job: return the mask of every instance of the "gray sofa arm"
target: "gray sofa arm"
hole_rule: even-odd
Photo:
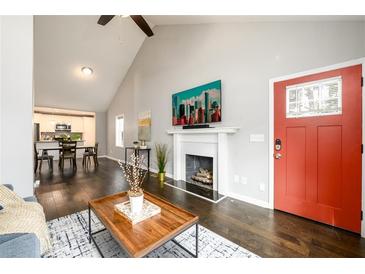
[[[13,191],[14,191],[14,189],[13,185],[9,184],[4,184],[4,186]]]
[[[32,196],[24,198],[24,201],[27,202],[38,202],[37,198],[35,196]]]
[[[40,258],[40,243],[38,237],[33,233],[14,233],[12,234],[6,234],[0,235],[0,258]]]
[[[26,197],[25,196],[24,201],[29,202],[38,202],[37,198],[34,196],[29,196],[31,197]],[[4,186],[13,191],[14,191],[14,189],[13,185],[9,184],[3,184]]]

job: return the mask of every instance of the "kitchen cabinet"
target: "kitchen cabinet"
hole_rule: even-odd
[[[40,126],[41,132],[49,132],[50,126],[50,120],[49,120],[47,115],[41,115],[41,121]]]
[[[47,132],[53,132],[55,131],[55,127],[57,122],[57,116],[55,115],[44,115],[45,117],[46,122],[46,126]]]
[[[35,113],[33,117],[33,122],[35,123],[39,123],[40,125],[40,132],[44,132],[46,131],[46,127],[45,122],[46,122],[44,118],[44,115],[42,114]]]
[[[42,114],[34,113],[33,116],[33,123],[40,123],[40,118],[41,120],[40,115]]]
[[[55,132],[55,127],[57,123],[68,124],[70,124],[72,132],[84,133],[84,122],[85,118],[89,118],[85,120],[88,122],[86,123],[90,123],[88,119],[90,119],[94,120],[94,118],[88,117],[71,116],[61,115],[41,114],[35,113],[33,117],[34,124],[35,123],[39,123],[40,125],[40,131],[43,132]],[[91,126],[88,124],[87,128],[93,130]]]
[[[34,115],[34,122],[40,124],[40,132],[54,132],[55,130],[56,119],[55,118],[53,115],[35,114]]]
[[[91,146],[95,145],[95,118],[93,117],[83,117],[83,123],[84,127],[83,134],[83,138],[85,142],[85,146]]]
[[[54,133],[57,135],[61,133],[59,131],[55,132],[56,124],[71,124],[71,133],[80,133],[80,138],[85,141],[85,145],[91,146],[95,146],[95,133],[96,129],[95,120],[95,113],[75,113],[75,111],[69,113],[67,112],[57,112],[47,108],[48,109],[43,109],[44,113],[33,113],[33,123],[40,123],[40,132],[47,132]],[[53,138],[53,134],[48,134],[46,137]],[[37,111],[42,111],[42,109],[40,110]]]
[[[84,117],[80,117],[75,116],[71,117],[71,128],[72,132],[82,133],[84,130]]]
[[[71,124],[72,126],[72,118],[74,117],[70,116],[57,115],[57,123],[67,124]]]

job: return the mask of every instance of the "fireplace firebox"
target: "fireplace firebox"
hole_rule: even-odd
[[[213,157],[209,157],[197,155],[186,154],[185,165],[186,171],[185,175],[186,182],[197,185],[204,188],[213,189]]]

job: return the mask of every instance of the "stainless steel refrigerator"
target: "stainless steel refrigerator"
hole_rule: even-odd
[[[33,140],[34,142],[39,141],[40,141],[40,124],[38,123],[34,123],[33,126]]]

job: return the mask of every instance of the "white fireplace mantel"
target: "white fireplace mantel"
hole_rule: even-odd
[[[228,191],[228,183],[229,179],[228,168],[229,164],[228,159],[228,147],[229,135],[236,133],[240,129],[237,127],[216,127],[212,128],[190,129],[180,129],[182,128],[166,130],[168,134],[173,135],[173,154],[174,180],[185,180],[185,159],[187,154],[199,155],[213,158],[213,189],[217,191],[220,194],[227,195]]]
[[[222,133],[231,134],[236,133],[239,129],[239,127],[212,127],[210,128],[190,129],[182,129],[182,128],[167,130],[167,133],[170,134],[213,134]]]

